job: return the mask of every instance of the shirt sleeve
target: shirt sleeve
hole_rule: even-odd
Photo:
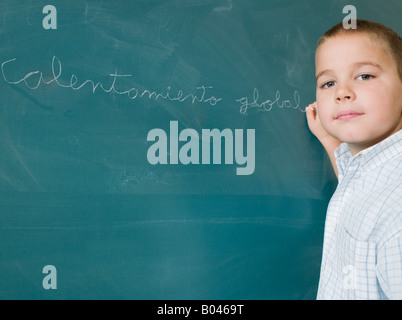
[[[388,299],[395,300],[402,300],[402,237],[400,234],[398,237],[394,238],[389,241],[384,245],[379,250],[377,254],[377,265],[376,272],[378,280],[382,290]]]

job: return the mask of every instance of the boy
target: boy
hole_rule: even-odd
[[[316,94],[317,102],[306,108],[306,112],[309,128],[322,144],[327,152],[338,178],[338,186],[329,204],[326,219],[321,272],[317,299],[402,299],[402,39],[397,33],[380,24],[365,20],[357,20],[357,29],[344,29],[341,22],[329,30],[319,40],[316,52]]]

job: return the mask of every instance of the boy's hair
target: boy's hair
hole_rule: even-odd
[[[363,33],[368,35],[375,41],[380,44],[383,49],[391,55],[394,60],[396,64],[399,77],[402,81],[402,38],[396,32],[389,28],[379,23],[367,20],[361,19],[356,19],[356,29],[345,29],[343,26],[343,22],[338,23],[322,35],[318,42],[317,49],[324,42],[328,39],[335,36],[340,35],[350,35],[358,33]]]

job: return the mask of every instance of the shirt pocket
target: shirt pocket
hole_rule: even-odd
[[[338,248],[339,250],[338,254],[341,265],[343,275],[342,280],[343,296],[347,299],[356,299],[360,300],[379,299],[379,295],[376,274],[376,246],[374,242],[358,240],[351,236],[346,229],[343,229],[339,238]]]

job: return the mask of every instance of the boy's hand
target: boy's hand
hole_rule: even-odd
[[[321,143],[327,152],[331,161],[331,163],[335,172],[336,176],[338,176],[338,172],[335,159],[334,152],[335,150],[342,142],[335,138],[330,135],[323,127],[319,118],[317,110],[317,103],[315,102],[306,107],[306,114],[308,125],[310,130],[316,137]]]
[[[317,102],[315,102],[306,107],[306,114],[308,125],[310,130],[317,138],[322,143],[329,137],[333,139],[336,139],[331,137],[323,127],[319,118],[318,112],[317,109]]]

